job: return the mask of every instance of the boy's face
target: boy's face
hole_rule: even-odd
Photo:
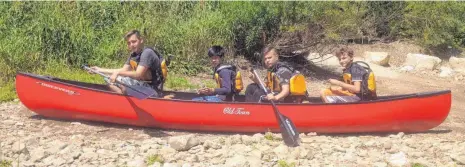
[[[143,44],[143,40],[138,38],[136,35],[137,34],[134,34],[127,39],[127,43],[128,49],[132,52],[138,53],[142,50]]]
[[[266,68],[270,69],[271,68],[278,62],[278,57],[277,53],[273,50],[271,51],[269,51],[265,56],[264,54],[263,60]]]
[[[342,53],[338,58],[340,64],[344,69],[348,68],[348,67],[353,60],[353,57],[351,57],[347,54],[349,53]]]
[[[221,62],[221,58],[218,56],[211,56],[210,58],[212,67],[214,67],[218,66]]]

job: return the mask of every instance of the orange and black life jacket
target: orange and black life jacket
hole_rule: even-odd
[[[153,50],[158,57],[160,61],[160,68],[162,69],[157,70],[157,76],[161,78],[159,79],[163,82],[165,82],[168,75],[168,70],[167,65],[168,67],[168,61],[155,49],[148,47],[144,48],[144,50],[149,49]],[[129,63],[133,71],[134,69],[134,72],[137,68],[138,64],[140,60],[130,59]]]
[[[236,66],[232,65],[230,65],[224,64],[226,65],[221,65],[217,68],[215,69],[214,78],[217,84],[217,88],[221,88],[222,86],[222,79],[219,75],[219,72],[224,69],[229,69],[233,71],[234,72],[231,79],[232,84],[233,84],[231,88],[232,88],[232,91],[230,92],[234,92],[236,94],[240,93],[243,89],[243,83],[242,79],[241,72],[237,70]]]
[[[278,61],[275,68],[274,68],[270,71],[268,71],[266,79],[267,83],[266,84],[267,88],[271,90],[273,92],[280,92],[281,88],[278,77],[277,77],[276,73],[279,68],[286,68],[290,70],[293,73],[291,78],[290,79],[289,83],[290,89],[290,96],[306,96],[308,95],[306,87],[306,83],[304,75],[302,74],[298,71],[286,64],[279,62]]]
[[[376,82],[374,72],[373,72],[368,64],[362,61],[354,61],[352,65],[356,64],[360,66],[365,69],[367,73],[363,76],[363,80],[361,86],[362,86],[361,91],[361,99],[363,100],[367,100],[376,99],[377,95],[376,90]],[[342,78],[345,83],[353,85],[352,77],[351,73],[345,72],[344,71]]]
[[[145,47],[144,49],[149,49],[153,50],[158,57],[160,62],[160,68],[154,69],[150,68],[152,75],[152,79],[149,84],[159,93],[163,91],[163,86],[165,82],[168,75],[168,69],[167,67],[169,63],[169,60],[165,59],[157,50],[149,47]],[[136,70],[140,61],[140,56],[136,56],[134,57],[130,57],[129,64],[134,71]]]

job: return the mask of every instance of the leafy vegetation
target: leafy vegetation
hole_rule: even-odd
[[[270,140],[271,141],[275,140],[273,136],[273,133],[269,132],[267,132],[264,136],[266,140]]]
[[[289,163],[283,160],[280,160],[276,163],[278,163],[278,167],[295,167],[295,165],[296,167],[295,162]]]
[[[460,48],[465,47],[465,2],[406,2],[388,1],[384,2],[372,1],[348,2],[295,2],[288,1],[280,2],[250,1],[207,1],[136,2],[122,1],[95,2],[75,1],[45,2],[4,1],[0,3],[0,61],[0,90],[8,90],[0,96],[0,101],[13,99],[15,95],[11,86],[14,81],[14,76],[18,71],[60,76],[81,81],[100,81],[96,77],[77,72],[82,64],[96,65],[104,67],[120,67],[128,54],[122,35],[131,29],[139,29],[144,34],[146,45],[158,48],[163,55],[171,54],[175,55],[170,66],[170,74],[175,73],[181,75],[194,75],[208,70],[206,51],[211,45],[222,45],[228,50],[227,54],[229,58],[239,55],[253,60],[264,45],[274,43],[286,33],[320,34],[317,41],[332,41],[336,43],[346,42],[350,39],[358,39],[397,40],[401,39],[415,41],[425,47],[444,45]],[[310,41],[315,39],[304,39],[300,41]],[[170,83],[185,82],[175,80]]]
[[[420,163],[413,163],[412,162],[411,167],[426,167],[426,166]]]
[[[163,164],[164,162],[163,158],[159,155],[151,155],[147,157],[146,161],[148,166],[152,165],[156,162],[160,162],[158,163]]]
[[[12,167],[12,162],[10,161],[4,160],[0,160],[0,167]]]

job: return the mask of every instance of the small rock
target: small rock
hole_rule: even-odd
[[[369,62],[383,66],[388,66],[389,64],[390,56],[391,55],[386,52],[365,52],[365,56],[364,56],[367,60]]]
[[[71,122],[71,125],[81,125],[81,123],[79,122]]]
[[[174,149],[178,151],[186,151],[195,146],[196,146],[200,144],[200,141],[193,135],[185,135],[181,136],[177,136],[169,138],[168,144]]]
[[[383,144],[385,150],[386,149],[387,150],[391,148],[392,146],[392,142],[388,141]]]
[[[314,139],[307,137],[303,138],[301,138],[301,142],[304,143],[311,143],[315,140]]]
[[[57,140],[52,142],[53,143],[54,143],[52,147],[48,149],[47,148],[47,152],[49,152],[51,154],[55,154],[62,150],[68,146],[69,145],[65,143]]]
[[[465,58],[458,58],[454,56],[453,56],[449,58],[449,63],[452,68],[453,69],[458,72],[465,73]]]
[[[47,134],[52,130],[50,127],[46,126],[42,129],[42,133]]]
[[[403,132],[399,132],[397,135],[397,138],[401,139],[405,134]]]
[[[207,149],[211,148],[214,149],[221,149],[222,147],[222,146],[218,141],[214,140],[209,140],[209,139],[205,141],[203,145],[204,148]]]
[[[462,75],[457,75],[453,78],[457,81],[460,81],[464,80],[465,77]]]
[[[251,167],[258,166],[262,166],[262,163],[260,158],[256,157],[247,157],[246,161],[249,163],[245,165],[249,165]]]
[[[230,136],[231,142],[232,145],[237,144],[241,144],[242,143],[242,139],[240,135],[235,135],[231,137]]]
[[[300,151],[299,158],[302,159],[306,159],[310,160],[314,158],[314,157],[311,151],[307,150],[308,149],[304,149]]]
[[[130,161],[127,163],[128,167],[143,167],[147,166],[145,163],[144,159],[141,157],[136,157],[134,160]]]
[[[405,66],[403,66],[400,70],[400,71],[407,72],[414,70],[414,67],[409,65]]]
[[[436,69],[439,64],[440,64],[442,60],[440,58],[433,56],[421,54],[416,54],[408,53],[404,65],[407,65],[414,66],[416,70],[428,70],[430,71]]]
[[[183,167],[192,167],[192,165],[188,163],[186,163],[181,166]]]
[[[12,148],[12,152],[18,154],[24,153],[27,152],[27,149],[24,143],[19,141],[18,141],[14,143],[13,142]]]
[[[163,164],[163,167],[180,167],[180,165],[176,163],[167,163]]]
[[[264,135],[260,133],[257,133],[252,136],[252,137],[255,142],[258,143],[262,140],[264,139]]]
[[[373,140],[371,140],[365,143],[363,144],[368,147],[372,147],[376,145],[375,141]]]
[[[145,153],[153,147],[150,145],[142,145],[140,149],[141,149],[141,151]]]
[[[258,150],[254,150],[250,152],[250,155],[253,157],[257,157],[261,159],[263,154],[262,155],[262,151]]]
[[[173,157],[173,156],[176,152],[176,150],[170,147],[162,147],[159,151],[158,153],[165,159],[169,159]]]
[[[361,157],[366,157],[368,154],[369,153],[365,150],[361,150],[356,154]]]
[[[377,162],[372,165],[375,167],[386,167],[389,165],[387,163],[383,162]]]
[[[245,166],[247,162],[246,158],[242,155],[237,155],[233,157],[226,160],[225,166],[230,167],[240,167]]]
[[[289,154],[289,150],[287,146],[282,144],[279,145],[279,146],[274,149],[273,150],[273,151],[278,157],[279,158],[281,159],[285,157]]]
[[[163,165],[159,162],[155,162],[155,163],[147,167],[160,167]]]
[[[450,68],[448,67],[442,67],[441,66],[440,71],[439,77],[448,77],[452,75],[454,71]]]
[[[42,147],[38,147],[31,151],[31,159],[29,159],[33,162],[37,162],[40,161],[48,156],[48,154],[46,154],[44,149]]]
[[[17,122],[13,120],[6,120],[2,122],[4,123],[3,124],[9,125],[13,125]]]
[[[197,155],[189,155],[185,160],[188,162],[199,162],[199,159]]]
[[[241,139],[244,144],[249,145],[260,142],[260,138],[256,137],[251,137],[246,135],[242,135]]]
[[[414,152],[410,154],[413,156],[411,157],[419,158],[424,157],[425,153],[423,152]]]
[[[306,136],[317,136],[317,133],[315,132],[311,132],[306,134],[308,135]]]
[[[388,160],[390,165],[395,166],[403,166],[407,164],[407,159],[405,153],[401,152],[399,152],[399,153],[391,155]]]
[[[452,160],[456,162],[460,165],[465,165],[465,154],[461,153],[463,154],[459,155],[454,154],[450,156]]]
[[[73,159],[77,159],[81,156],[81,152],[73,152],[71,155]]]
[[[54,167],[55,166],[60,166],[66,163],[67,162],[63,159],[61,158],[58,158],[54,159],[52,163]]]
[[[344,152],[345,154],[346,150],[340,146],[336,146],[335,145],[334,150],[340,152]]]

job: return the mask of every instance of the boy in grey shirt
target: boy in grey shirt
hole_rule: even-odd
[[[108,69],[100,68],[95,66],[90,68],[96,71],[111,75],[109,82],[109,86],[112,90],[121,94],[125,92],[125,88],[119,84],[115,84],[116,80],[125,84],[130,85],[134,85],[150,87],[156,90],[155,97],[161,97],[163,88],[163,77],[161,68],[160,63],[160,59],[158,53],[154,49],[150,48],[145,48],[143,39],[141,37],[140,32],[136,30],[132,30],[125,35],[125,39],[127,42],[128,49],[131,51],[131,55],[127,60],[122,68],[118,69]]]

